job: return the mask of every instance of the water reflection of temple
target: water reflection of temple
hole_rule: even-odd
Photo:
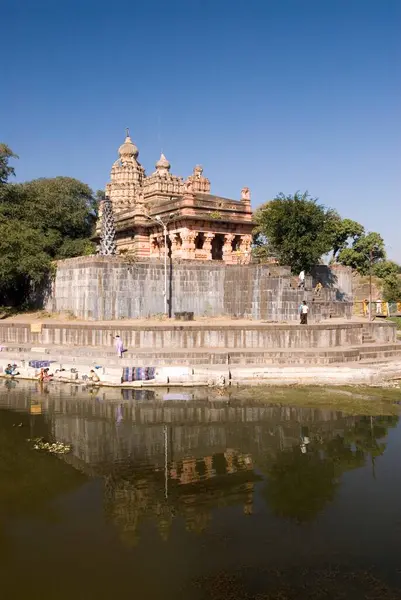
[[[155,522],[162,538],[167,539],[174,518],[184,519],[186,529],[195,533],[200,533],[205,530],[211,519],[212,510],[225,506],[240,506],[245,514],[252,514],[254,484],[261,478],[256,475],[251,457],[232,450],[223,453],[201,458],[190,457],[168,463],[166,472],[151,465],[135,471],[135,474],[122,476],[109,473],[105,478],[105,510],[110,519],[115,523],[121,533],[122,538],[129,544],[135,544],[139,537],[140,525],[151,519]]]
[[[128,398],[118,395],[111,398],[102,392],[97,395],[75,387],[52,390],[51,395],[32,386],[21,391],[13,390],[0,396],[2,405],[29,412],[32,429],[37,424],[45,425],[54,438],[73,445],[73,452],[62,459],[88,475],[102,478],[104,483],[104,509],[127,543],[134,544],[138,538],[143,524],[152,522],[156,524],[163,539],[167,539],[174,519],[182,519],[188,531],[201,532],[207,527],[214,509],[224,506],[236,506],[243,514],[252,514],[255,490],[259,480],[267,502],[279,516],[301,520],[311,517],[333,498],[343,471],[363,466],[369,456],[372,461],[384,451],[387,428],[397,423],[397,417],[370,418],[347,416],[335,410],[243,403],[232,398],[230,403],[218,401],[215,396],[200,398],[196,390],[183,402],[168,394],[168,401],[161,402],[163,392],[141,391]],[[298,494],[288,499],[288,490],[297,489]]]

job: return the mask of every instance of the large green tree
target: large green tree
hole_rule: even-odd
[[[333,258],[335,261],[339,254],[351,244],[355,243],[365,232],[364,227],[357,222],[347,218],[343,219],[340,218],[333,220]]]
[[[67,177],[59,177],[48,179],[39,179],[21,184],[11,184],[6,180],[13,172],[8,165],[9,159],[15,156],[9,148],[3,145],[0,149],[0,223],[0,304],[15,305],[28,304],[45,284],[50,272],[52,260],[93,253],[95,245],[90,241],[97,215],[97,200],[87,185],[75,179]]]
[[[15,171],[13,167],[9,164],[10,158],[18,158],[6,144],[0,142],[0,186],[5,184],[8,180],[11,175],[15,175]]]
[[[335,223],[339,218],[335,211],[329,209],[318,203],[317,199],[313,198],[307,193],[297,192],[293,195],[286,196],[282,193],[271,201],[261,206],[255,213],[255,220],[257,224],[257,229],[255,233],[266,238],[268,248],[267,252],[274,255],[281,264],[290,266],[295,271],[310,270],[312,266],[318,263],[322,256],[330,251],[333,246],[333,234]]]
[[[385,259],[386,255],[384,241],[380,234],[372,231],[371,233],[363,234],[357,237],[354,241],[351,247],[343,248],[338,255],[338,261],[342,264],[349,266],[358,271],[360,274],[365,275],[369,273],[371,268],[377,263]]]
[[[401,300],[401,286],[400,265],[390,260],[384,260],[375,264],[373,271],[376,276],[382,279],[383,283],[383,295],[385,300],[389,302],[397,302]]]

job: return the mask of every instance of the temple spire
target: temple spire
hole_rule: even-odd
[[[156,164],[156,168],[157,172],[162,173],[167,173],[170,169],[170,164],[163,153],[162,152],[159,160],[158,160]]]
[[[126,128],[126,137],[130,137],[129,128]]]

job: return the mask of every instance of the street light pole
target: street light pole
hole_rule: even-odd
[[[164,312],[166,316],[168,316],[167,297],[167,254],[168,250],[167,245],[167,237],[168,233],[167,229],[167,225],[161,221],[161,218],[160,221],[161,222],[163,227],[164,241]]]
[[[372,248],[369,253],[369,322],[373,321],[372,320],[372,269],[373,253]]]
[[[168,243],[167,245],[168,235],[168,231],[167,226],[168,222],[174,215],[170,214],[168,221],[165,223],[159,215],[153,217],[147,214],[147,218],[157,223],[162,226],[163,230],[164,242],[164,289],[163,293],[164,299],[164,312],[165,316],[169,316],[167,297],[168,280],[167,273]]]

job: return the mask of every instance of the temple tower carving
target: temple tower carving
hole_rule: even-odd
[[[251,252],[253,222],[249,188],[243,187],[238,200],[212,195],[210,180],[204,175],[202,166],[197,165],[186,179],[171,172],[171,164],[163,153],[155,165],[155,169],[148,177],[138,159],[139,153],[127,130],[125,140],[118,150],[118,157],[111,169],[110,181],[106,186],[106,194],[114,216],[115,240],[118,254],[134,254],[139,258],[161,259],[167,250],[170,259],[205,261],[217,260],[228,264],[249,263]],[[101,234],[101,224],[99,220],[95,240],[99,241]],[[163,223],[167,228],[167,249],[164,243]]]
[[[122,211],[134,205],[138,194],[142,190],[145,173],[144,169],[137,159],[139,154],[138,149],[132,141],[127,130],[127,134],[124,142],[119,148],[118,152],[119,156],[118,160],[114,162],[111,171],[110,183],[106,184],[106,195],[111,201],[113,206],[113,210],[116,215]]]

